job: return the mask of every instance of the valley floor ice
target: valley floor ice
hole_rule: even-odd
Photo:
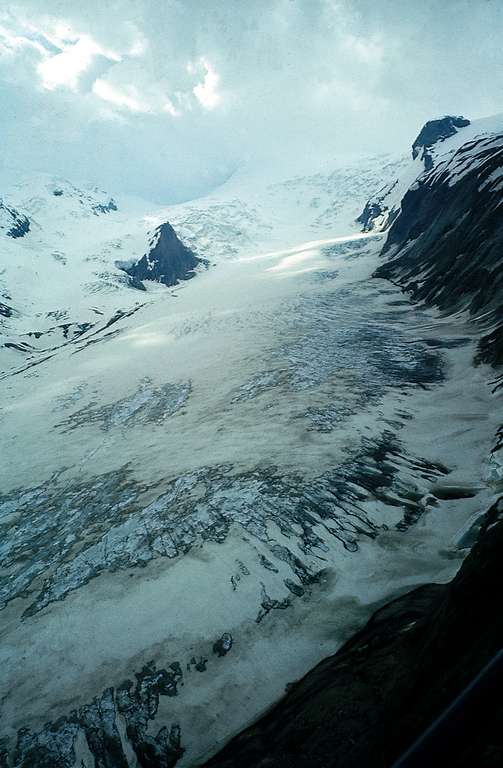
[[[2,382],[1,553],[2,559],[1,598],[2,734],[21,756],[38,745],[48,745],[63,766],[93,766],[92,722],[106,722],[126,765],[134,766],[145,744],[182,766],[197,764],[280,696],[287,685],[340,645],[381,602],[418,583],[450,580],[470,544],[472,527],[493,496],[490,450],[498,421],[487,368],[471,366],[475,341],[469,323],[414,306],[391,283],[373,278],[382,236],[353,234],[219,262],[182,286],[165,291],[115,322],[113,332],[79,337],[36,366],[7,368]],[[224,653],[218,639],[230,636]]]

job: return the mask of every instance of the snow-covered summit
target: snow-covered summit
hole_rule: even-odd
[[[86,185],[77,186],[68,180],[46,174],[36,174],[20,180],[9,188],[9,199],[35,218],[40,217],[42,225],[52,218],[60,220],[67,217],[82,218],[115,212],[119,209],[114,198],[96,186]]]
[[[56,322],[85,324],[96,321],[96,312],[110,317],[119,309],[127,309],[137,302],[137,293],[131,290],[129,278],[114,264],[118,258],[139,259],[147,249],[152,223],[146,215],[151,208],[147,202],[125,200],[124,211],[111,195],[94,186],[80,185],[45,174],[20,174],[15,183],[2,188],[8,204],[0,202],[0,238],[3,234],[0,258],[0,301],[12,308],[8,315],[4,312],[1,319],[5,330],[9,332],[9,342],[18,343],[17,337],[26,333],[43,334],[51,330]]]
[[[426,170],[430,170],[433,166],[433,161],[429,151],[433,146],[456,134],[460,128],[468,127],[471,121],[461,116],[446,116],[428,121],[422,128],[412,146],[412,158],[416,159],[420,154]]]

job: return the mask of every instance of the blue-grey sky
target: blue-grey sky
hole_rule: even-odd
[[[52,172],[75,180],[86,178],[116,193],[125,192],[168,201],[194,195],[212,186],[242,162],[277,163],[294,156],[341,157],[350,152],[378,153],[409,147],[421,124],[430,117],[450,112],[474,118],[503,111],[503,1],[495,0],[231,0],[4,0],[0,10],[0,124],[3,160],[8,166]]]

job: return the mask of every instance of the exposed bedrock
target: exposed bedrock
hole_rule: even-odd
[[[16,210],[16,209],[5,204],[1,197],[0,200],[0,233],[12,238],[18,238],[22,237],[28,233],[30,229],[30,221],[25,215]]]
[[[162,283],[168,286],[176,285],[179,281],[193,278],[197,266],[207,262],[195,256],[193,252],[181,242],[171,225],[166,222],[157,228],[151,241],[149,251],[138,261],[134,265],[121,267],[132,279],[132,286],[138,288],[143,288],[141,281],[148,280]]]
[[[368,200],[360,216],[356,219],[357,223],[362,224],[362,232],[382,231],[391,225],[399,214],[399,209],[393,206],[392,194],[398,183],[398,178],[394,182],[381,188],[375,195]]]
[[[503,645],[503,614],[497,609],[499,589],[503,575],[503,497],[485,516],[479,539],[452,582],[446,585],[425,585],[388,604],[376,612],[365,627],[338,651],[289,688],[287,695],[264,717],[234,739],[216,756],[206,764],[207,768],[317,768],[332,766],[339,768],[390,766],[424,730],[463,690]],[[503,748],[503,706],[494,700],[493,705],[481,707],[468,732],[459,732],[437,764],[458,768],[499,765]]]
[[[480,359],[484,362],[499,363],[502,359],[503,291],[503,219],[501,205],[503,201],[503,135],[494,135],[467,142],[449,159],[413,185],[403,198],[401,214],[390,229],[382,254],[386,259],[376,272],[375,276],[389,279],[410,293],[415,300],[422,300],[450,314],[465,309],[486,333],[480,344]]]
[[[412,156],[415,160],[422,153],[421,158],[424,162],[426,170],[431,170],[433,166],[433,161],[430,152],[431,149],[436,143],[441,142],[457,133],[458,129],[470,125],[470,121],[462,116],[444,116],[444,117],[428,121],[423,127],[412,145]]]
[[[394,222],[400,214],[400,197],[404,190],[399,177],[395,180],[379,189],[367,202],[356,222],[362,225],[362,232],[379,231],[387,230]],[[431,171],[435,164],[435,155],[439,145],[446,139],[457,133],[459,129],[470,125],[470,121],[464,117],[446,116],[441,118],[429,121],[424,125],[412,146],[412,160],[419,159],[426,171]],[[420,173],[418,168],[415,173]]]

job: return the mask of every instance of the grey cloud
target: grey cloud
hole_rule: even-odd
[[[406,149],[425,119],[451,111],[473,117],[503,110],[501,100],[503,5],[497,0],[425,0],[245,0],[121,0],[115,3],[45,0],[43,16],[64,19],[79,33],[91,35],[103,48],[122,53],[123,61],[116,63],[96,59],[80,81],[79,93],[42,92],[26,53],[0,68],[3,77],[1,127],[12,166],[21,155],[44,171],[83,175],[118,192],[123,190],[169,201],[202,192],[230,172],[245,156],[263,162],[303,154],[333,157],[356,151],[370,153]],[[205,111],[192,95],[196,75],[187,71],[188,61],[197,63],[204,56],[220,76],[221,102],[213,111]],[[133,87],[151,107],[151,114],[132,113],[101,101],[89,92],[97,75],[117,89]],[[8,6],[11,16],[43,23],[40,0],[27,0]],[[177,119],[161,111],[163,100],[168,98],[185,113]],[[128,55],[135,41],[144,45],[142,55]]]

